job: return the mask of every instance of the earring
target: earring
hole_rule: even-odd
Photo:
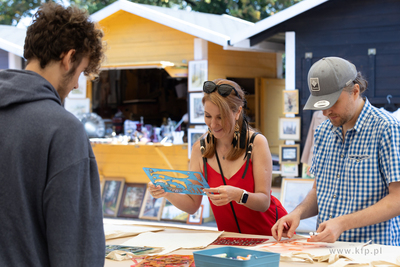
[[[210,128],[208,128],[207,141],[207,143],[212,144],[210,143],[214,144],[215,141],[214,136],[213,136]]]
[[[240,136],[239,130],[239,126],[238,121],[236,121],[235,126],[234,133],[234,137],[232,141],[232,144],[235,149],[237,149],[239,144],[238,144]]]
[[[240,137],[240,148],[243,149],[245,148],[246,144],[246,133],[248,129],[248,125],[247,120],[244,116],[243,120],[241,132]]]

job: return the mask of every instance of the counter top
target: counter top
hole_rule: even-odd
[[[395,263],[400,264],[400,247],[377,245],[369,245],[364,247],[359,243],[337,242],[333,244],[323,243],[313,243],[316,244],[326,244],[330,249],[321,250],[321,253],[325,254],[330,252],[336,254],[344,254],[356,260],[384,261]],[[164,230],[158,233],[207,233],[216,232],[216,229],[212,227],[205,227],[188,225],[187,227],[183,228],[178,225],[168,224],[160,224],[156,223],[142,224],[145,226],[160,228],[161,226]],[[264,243],[275,242],[274,238],[270,236],[251,235],[227,232],[223,232],[221,237],[261,238],[270,239]],[[120,262],[106,259],[105,263],[105,267],[129,267],[134,263],[129,260]],[[309,263],[288,262],[281,259],[280,266],[283,267],[297,267],[305,265],[309,265]],[[122,244],[133,237],[126,237],[115,239],[107,240],[107,244]],[[192,255],[194,250],[180,249],[168,254]],[[328,263],[320,263],[314,262],[312,266],[328,266]],[[205,249],[221,247],[217,245],[210,245]],[[288,250],[283,253],[290,253],[296,251]],[[309,250],[314,253],[319,249]],[[243,248],[251,249],[251,247],[240,247]],[[138,225],[139,221],[133,224]],[[344,253],[346,248],[347,253]],[[303,251],[308,253],[308,250]]]

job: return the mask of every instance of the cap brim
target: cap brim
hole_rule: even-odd
[[[304,106],[303,110],[324,110],[330,108],[335,104],[343,90],[343,89],[329,95],[317,96],[310,95],[305,106]]]
[[[328,95],[320,96],[316,96],[310,95],[303,109],[304,110],[324,110],[328,109],[334,105],[337,101],[343,89]]]

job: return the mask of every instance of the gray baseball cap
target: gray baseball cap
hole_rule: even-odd
[[[327,57],[321,59],[312,65],[308,73],[308,86],[311,94],[303,110],[324,110],[328,109],[334,105],[338,99],[343,89],[351,84],[357,78],[357,70],[355,66],[347,60],[337,57]]]

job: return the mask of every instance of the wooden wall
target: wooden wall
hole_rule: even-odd
[[[254,78],[258,77],[267,78],[275,78],[277,74],[276,65],[276,53],[247,52],[228,50],[224,50],[222,46],[209,42],[208,43],[208,74],[209,80],[213,80],[219,78],[233,77],[234,78]]]
[[[183,60],[185,61],[193,60],[194,38],[193,36],[149,20],[143,18],[124,11],[119,11],[115,13],[99,22],[102,27],[105,34],[104,39],[107,43],[106,59],[102,67],[124,65],[132,63],[141,63],[168,61],[181,64]]]
[[[123,145],[101,144],[92,144],[92,146],[98,166],[99,172],[102,177],[120,177],[125,178],[125,182],[132,183],[147,183],[150,181],[142,168],[147,167],[181,170],[188,170],[188,156],[187,145],[160,146],[142,145]]]
[[[313,63],[326,56],[337,56],[345,58],[353,62],[369,82],[368,90],[366,94],[370,102],[377,106],[382,106],[387,103],[386,96],[390,94],[393,96],[392,101],[400,108],[400,77],[398,73],[400,68],[400,1],[396,0],[331,0],[260,34],[252,39],[253,44],[279,32],[295,31],[296,35],[296,88],[300,90],[300,105],[302,110],[309,95],[307,83],[307,73]],[[312,115],[312,111],[302,111],[302,144],[306,138]],[[368,55],[368,48],[376,48],[376,55]],[[312,58],[305,59],[306,52],[312,52]]]

